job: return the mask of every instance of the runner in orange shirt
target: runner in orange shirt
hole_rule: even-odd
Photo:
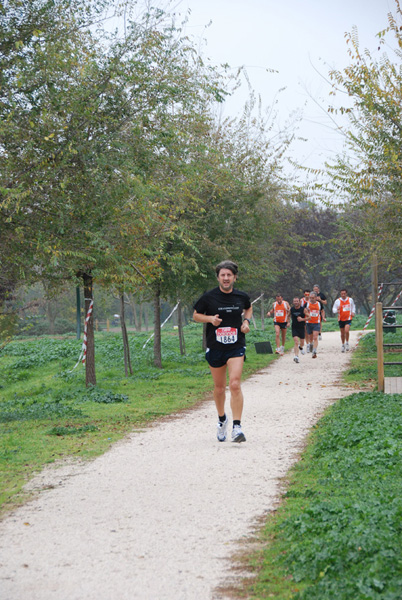
[[[283,300],[281,293],[276,295],[276,300],[273,305],[272,309],[266,314],[269,318],[273,312],[274,316],[274,320],[276,344],[276,353],[282,355],[284,354],[284,349],[286,338],[286,334],[290,311],[290,307],[287,301]]]
[[[317,358],[318,338],[320,330],[322,313],[322,306],[319,301],[315,292],[310,292],[309,300],[306,306],[309,312],[309,317],[306,323],[307,332],[313,338],[312,359]]]

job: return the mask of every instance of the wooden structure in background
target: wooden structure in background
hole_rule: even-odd
[[[402,377],[385,377],[384,367],[388,365],[402,365],[402,361],[384,361],[384,348],[402,348],[402,343],[384,343],[383,330],[389,328],[401,328],[402,326],[398,324],[386,325],[383,324],[383,312],[391,310],[402,310],[402,306],[383,307],[381,302],[377,302],[375,315],[376,319],[376,334],[377,356],[378,386],[378,390],[390,394],[402,394]]]

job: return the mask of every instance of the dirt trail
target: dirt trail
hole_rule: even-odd
[[[336,333],[324,333],[316,361],[307,353],[296,365],[290,352],[244,383],[245,409],[242,421],[247,440],[244,444],[218,443],[215,436],[216,418],[213,402],[206,402],[198,409],[132,434],[101,457],[89,463],[50,470],[38,477],[36,482],[43,487],[53,485],[53,489],[43,489],[38,497],[4,519],[0,526],[0,596],[2,600],[194,600],[208,600],[226,597],[215,590],[231,576],[231,557],[238,548],[240,541],[251,534],[259,517],[273,508],[280,492],[280,480],[297,458],[308,431],[331,401],[349,393],[339,383],[339,377],[349,360],[350,354],[340,352],[340,335]],[[357,333],[353,332],[351,346],[355,345]]]

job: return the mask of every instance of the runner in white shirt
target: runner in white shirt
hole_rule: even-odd
[[[349,335],[351,322],[356,313],[356,309],[355,304],[352,298],[348,297],[348,293],[346,289],[342,289],[340,292],[340,296],[335,302],[332,309],[334,314],[338,314],[338,319],[342,344],[341,348],[341,352],[349,351]]]

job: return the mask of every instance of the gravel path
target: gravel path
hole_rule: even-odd
[[[237,575],[231,570],[231,558],[243,540],[251,535],[259,518],[273,508],[280,492],[280,480],[297,458],[306,435],[325,407],[349,392],[337,382],[351,355],[340,353],[340,335],[336,333],[324,333],[316,361],[307,353],[296,365],[290,352],[244,383],[245,408],[242,422],[247,439],[246,444],[218,443],[215,436],[216,418],[213,401],[207,401],[195,410],[163,421],[140,432],[134,432],[104,455],[91,462],[48,470],[36,479],[36,484],[44,488],[35,499],[5,518],[0,525],[0,599],[5,600],[186,600],[209,600],[227,597],[216,588]],[[352,332],[352,346],[356,341],[358,333]]]

